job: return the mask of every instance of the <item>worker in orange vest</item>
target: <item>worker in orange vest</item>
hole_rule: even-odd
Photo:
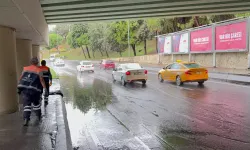
[[[45,95],[44,96],[44,101],[47,106],[48,103],[48,98],[50,89],[49,91],[49,89],[52,84],[52,76],[50,70],[50,68],[46,66],[46,61],[44,60],[41,61],[41,66],[39,67],[43,74],[43,78],[45,82],[47,92],[49,92]]]
[[[23,100],[23,109],[24,126],[27,126],[30,119],[31,111],[31,104],[33,104],[33,109],[37,116],[40,122],[41,118],[41,110],[40,97],[41,93],[47,93],[46,90],[46,86],[42,76],[42,72],[37,66],[39,62],[37,58],[35,57],[31,59],[31,65],[23,68],[23,71],[21,76],[20,77],[19,82],[17,87],[18,89],[18,93],[19,95],[20,93]]]

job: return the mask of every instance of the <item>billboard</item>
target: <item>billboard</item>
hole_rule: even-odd
[[[166,36],[165,39],[164,49],[164,53],[168,53],[168,54],[172,52],[172,37],[170,36]]]
[[[158,53],[164,53],[165,37],[161,36],[159,38],[158,36],[158,41],[157,45],[158,49]]]
[[[191,40],[190,43],[191,44],[190,47],[190,51],[193,52],[203,52],[212,51],[212,27],[208,28],[194,31],[191,32],[190,39]]]
[[[217,26],[215,29],[216,33],[215,34],[216,38],[215,39],[215,49],[218,50],[244,50],[246,49],[247,35],[247,22],[245,21],[243,22],[242,22],[231,24],[221,26]]]
[[[188,38],[189,40],[188,35],[188,33],[184,33],[182,34],[177,34],[173,36],[173,48],[174,52],[179,53],[177,52],[182,53],[188,53],[188,49],[189,43]]]

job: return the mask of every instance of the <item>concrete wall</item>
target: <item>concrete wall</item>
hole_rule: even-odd
[[[213,54],[211,53],[207,53],[209,54],[192,54],[191,57],[191,61],[199,63],[201,66],[209,67],[213,67]]]
[[[248,52],[242,52],[238,53],[237,52],[233,53],[217,53],[216,56],[216,66],[222,68],[230,68],[243,69],[247,69],[248,67]]]
[[[177,61],[175,60],[189,61],[189,54],[173,54],[163,55],[158,56],[160,55],[154,54],[156,55],[150,55],[131,57],[127,57],[117,58],[111,59],[115,61],[126,62],[135,62],[140,63],[159,64],[167,64]],[[226,68],[243,69],[247,69],[248,67],[248,52],[230,52],[228,53],[216,53],[216,67],[221,68]],[[205,54],[191,54],[191,61],[193,61],[205,67],[213,67],[213,55],[212,53],[209,53]]]

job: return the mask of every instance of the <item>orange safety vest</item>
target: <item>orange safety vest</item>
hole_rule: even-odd
[[[22,74],[22,76],[20,80],[18,85],[18,89],[21,91],[25,89],[29,89],[34,90],[38,92],[42,92],[43,87],[42,86],[41,82],[40,81],[40,76],[42,76],[42,71],[36,66],[32,65],[30,66],[24,67]]]
[[[45,81],[45,82],[49,82],[49,79],[50,81],[52,77],[51,76],[49,67],[45,66],[39,66],[39,69],[42,71],[43,75],[42,75]]]

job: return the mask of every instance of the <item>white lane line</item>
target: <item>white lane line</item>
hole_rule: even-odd
[[[145,150],[151,150],[149,147],[136,136],[135,135],[135,139],[143,146],[144,149],[145,147]]]

